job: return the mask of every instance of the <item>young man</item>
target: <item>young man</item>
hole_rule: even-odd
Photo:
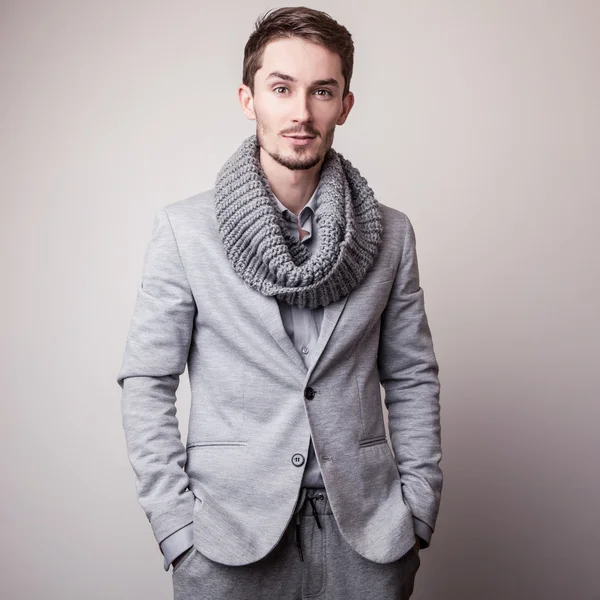
[[[353,62],[353,42],[348,31],[324,13],[306,8],[286,8],[272,11],[259,20],[245,48],[243,81],[238,94],[244,115],[256,122],[256,134],[246,139],[220,170],[213,189],[158,210],[118,381],[122,388],[123,422],[138,494],[168,567],[172,561],[175,600],[273,599],[382,600],[410,598],[420,561],[418,549],[428,546],[436,521],[442,488],[438,369],[420,287],[413,229],[406,215],[378,201],[360,172],[332,148],[335,127],[345,123],[355,100],[349,89]],[[175,406],[176,390],[187,363],[192,393],[187,445],[181,443]],[[385,389],[391,447],[386,437],[379,382]]]

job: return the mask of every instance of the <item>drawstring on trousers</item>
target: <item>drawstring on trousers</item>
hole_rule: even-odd
[[[301,561],[304,562],[303,553],[301,543],[301,536],[300,527],[302,510],[307,499],[310,502],[317,526],[320,530],[322,528],[318,514],[315,505],[313,496],[308,496],[307,489],[303,488],[300,502],[296,510],[295,535],[295,539]],[[317,500],[323,500],[324,498],[322,494],[317,494]]]

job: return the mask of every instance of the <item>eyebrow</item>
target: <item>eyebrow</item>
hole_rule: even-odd
[[[267,80],[274,78],[296,83],[298,80],[291,76],[280,72],[274,71],[269,74],[266,79]],[[339,82],[333,78],[328,78],[330,79],[325,79],[313,81],[312,85],[321,86],[329,85],[330,86],[339,87]]]

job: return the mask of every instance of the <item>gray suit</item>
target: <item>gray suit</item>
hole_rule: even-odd
[[[413,517],[434,529],[442,486],[437,367],[419,285],[413,230],[405,215],[382,204],[384,231],[379,257],[362,283],[348,296],[326,307],[312,366],[308,369],[284,329],[276,299],[262,296],[244,284],[228,264],[217,230],[211,190],[168,206],[157,213],[118,382],[123,388],[123,420],[130,459],[135,471],[139,500],[149,519],[158,543],[193,520],[194,546],[208,558],[229,565],[247,564],[263,557],[278,542],[292,514],[300,486],[311,435],[336,521],[347,542],[362,556],[377,563],[398,560],[414,543]],[[187,451],[181,444],[174,405],[175,392],[187,361],[192,395]],[[393,454],[386,440],[380,401],[379,380],[385,386]]]

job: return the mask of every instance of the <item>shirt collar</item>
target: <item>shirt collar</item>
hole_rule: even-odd
[[[301,225],[306,218],[305,212],[308,207],[311,210],[313,214],[316,213],[319,203],[318,201],[320,188],[320,182],[316,188],[308,203],[304,206],[300,212],[300,219]],[[281,203],[281,201],[273,194],[275,198],[278,208],[286,217],[286,212],[289,217],[295,217],[296,219],[296,215]]]

